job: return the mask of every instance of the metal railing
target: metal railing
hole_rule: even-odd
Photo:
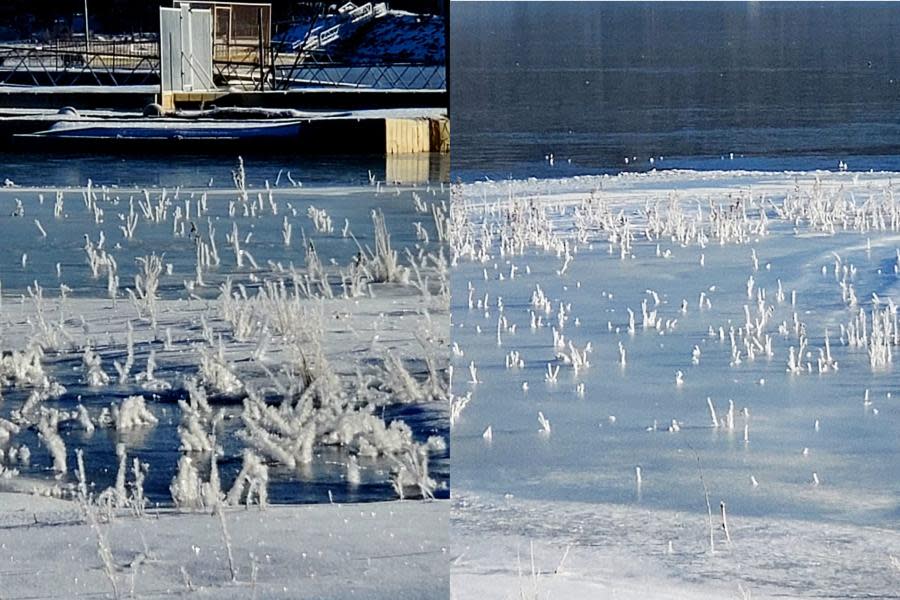
[[[338,14],[322,17],[327,22],[335,23],[329,27],[312,25],[307,35],[301,40],[295,40],[292,44],[293,49],[311,51],[324,47],[331,42],[343,37],[350,37],[364,24],[374,19],[385,16],[388,12],[387,5],[383,2],[374,5],[370,2],[359,6],[349,3],[338,9]]]
[[[251,44],[213,44],[213,74],[216,85],[241,85],[248,89],[288,89],[298,87],[370,88],[376,89],[431,90],[446,88],[446,70],[444,64],[397,63],[336,61],[314,52],[276,52],[275,48]],[[155,40],[119,41],[93,41],[89,50],[83,42],[54,42],[46,44],[14,44],[0,45],[0,85],[56,86],[71,85],[154,85],[160,83],[159,45]]]
[[[248,89],[288,89],[300,87],[367,88],[377,89],[437,90],[446,88],[446,70],[444,64],[365,62],[336,61],[315,53],[275,53],[273,48],[261,48],[257,45],[243,44],[215,44],[214,49],[214,78],[220,85],[238,85]]]
[[[159,81],[159,54],[157,41],[92,41],[89,48],[82,42],[59,41],[43,44],[14,44],[0,45],[0,84],[35,85],[51,86],[80,84],[117,85],[153,84]]]
[[[286,89],[294,87],[327,87],[420,90],[440,90],[446,88],[446,71],[444,65],[383,63],[360,64],[356,63],[332,63],[320,64],[304,62],[290,68],[276,67],[276,81],[280,89]]]

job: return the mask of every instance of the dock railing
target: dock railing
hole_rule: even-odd
[[[57,41],[40,44],[0,44],[0,85],[37,85],[48,86],[82,84],[107,85],[140,84],[151,84],[159,80],[159,53],[157,40],[126,40],[104,41],[95,39],[91,41],[89,49],[83,41]]]

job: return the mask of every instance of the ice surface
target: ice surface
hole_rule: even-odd
[[[895,173],[779,172],[664,172],[641,175],[487,182],[463,185],[458,192],[452,298],[455,396],[471,398],[453,426],[454,488],[494,500],[455,504],[465,543],[478,549],[466,560],[469,591],[490,584],[492,569],[504,570],[507,584],[516,582],[515,546],[520,546],[527,575],[527,543],[550,544],[556,561],[568,543],[589,562],[612,559],[622,547],[595,557],[595,539],[613,539],[627,529],[637,557],[651,544],[662,553],[673,533],[647,529],[646,522],[682,514],[681,525],[696,541],[687,558],[676,549],[664,578],[648,583],[664,597],[737,594],[736,582],[748,582],[754,598],[786,586],[793,595],[850,586],[859,594],[885,595],[899,581],[879,540],[896,535],[900,522],[900,464],[897,460],[900,413],[892,364],[873,368],[866,348],[852,345],[848,329],[863,308],[871,328],[871,311],[898,302],[897,248],[900,243],[896,222],[849,218],[849,214],[894,215]],[[751,578],[728,577],[704,558],[708,491],[717,547],[724,546],[718,502],[725,501],[735,549],[752,538],[758,558]],[[784,217],[783,210],[806,210],[824,198],[827,214],[848,210],[831,232],[817,226],[812,215]],[[595,572],[589,567],[584,578],[624,586],[634,598],[641,596],[640,573]],[[843,534],[855,550],[819,561],[823,542]],[[509,538],[501,552],[475,540],[478,526]],[[799,578],[782,564],[790,546],[811,571]],[[739,235],[721,239],[712,233],[720,223],[741,222]],[[592,517],[591,538],[571,541],[568,532]],[[798,374],[788,372],[790,348],[805,345]],[[883,571],[868,577],[857,574],[867,560]],[[770,337],[771,356],[749,339]],[[566,520],[566,503],[578,503],[579,517]],[[783,549],[765,533],[772,526],[783,536]],[[573,348],[591,364],[573,369]],[[507,493],[512,496],[510,512],[494,508]],[[714,406],[720,426],[712,427],[707,396]],[[693,235],[671,224],[693,222]],[[577,590],[588,597],[600,592],[588,586]],[[827,330],[831,359],[823,360]],[[757,333],[760,306],[767,316]],[[542,432],[539,414],[553,425]],[[746,304],[754,327],[748,336]],[[819,538],[797,535],[807,527]],[[629,331],[629,308],[634,314],[634,331]],[[706,566],[695,574],[690,560]],[[738,358],[729,340],[733,327]],[[558,519],[560,531],[544,525]],[[685,593],[665,596],[670,587]],[[847,299],[850,284],[857,302]],[[474,361],[477,383],[469,375]]]
[[[239,190],[225,188],[125,189],[96,186],[77,188],[30,188],[10,186],[0,192],[0,226],[5,236],[0,263],[0,344],[5,352],[24,349],[37,332],[45,331],[59,343],[61,352],[45,348],[42,364],[49,379],[67,388],[60,397],[43,400],[40,409],[62,411],[60,429],[73,465],[75,448],[84,447],[88,478],[99,493],[115,475],[115,443],[125,442],[130,462],[135,456],[150,464],[145,485],[150,503],[170,503],[169,486],[178,460],[180,411],[177,400],[187,400],[186,383],[197,375],[202,356],[217,357],[221,342],[222,360],[242,384],[254,385],[270,402],[282,393],[272,382],[273,374],[285,382],[292,378],[286,367],[296,359],[294,344],[270,326],[270,317],[253,306],[242,312],[242,327],[224,320],[221,296],[225,281],[231,280],[230,295],[254,297],[267,281],[288,280],[305,277],[306,245],[314,243],[330,295],[301,299],[282,319],[301,328],[318,327],[323,354],[343,387],[356,385],[359,374],[367,377],[388,363],[402,365],[418,383],[427,379],[427,359],[434,359],[437,372],[446,371],[447,309],[438,266],[423,263],[409,285],[363,282],[356,297],[344,298],[339,272],[375,246],[371,210],[380,209],[402,266],[441,250],[430,212],[419,213],[413,194],[427,204],[445,202],[448,194],[437,187],[407,188],[372,186],[300,187],[280,174],[261,188],[247,188],[246,203]],[[361,457],[356,483],[344,480],[349,449],[331,445],[317,447],[311,462],[295,469],[272,465],[269,497],[272,502],[313,502],[375,500],[395,497],[390,475],[397,467],[389,456]],[[425,394],[411,403],[383,382],[370,394],[379,401],[368,409],[376,419],[408,424],[417,443],[424,444],[431,435],[447,436],[446,405]],[[210,392],[216,409],[224,412],[217,429],[223,485],[228,487],[240,467],[243,444],[233,436],[241,427],[241,386]],[[132,395],[143,395],[157,425],[88,431],[79,421],[66,419],[80,404],[98,426],[108,410]],[[161,257],[155,327],[149,318],[148,303],[129,300],[137,276],[146,277],[139,261],[153,254]],[[12,442],[33,449],[31,464],[12,464],[25,476],[50,478],[49,457],[31,428],[25,426]],[[431,474],[439,483],[438,495],[446,496],[449,454],[445,447],[431,452]],[[106,263],[99,259],[98,277],[92,277],[84,235],[96,254],[115,257],[117,282],[108,276]],[[21,408],[30,395],[28,387],[3,388],[5,414]],[[306,213],[313,207],[326,212],[336,225],[329,231],[317,231]],[[197,278],[198,246],[209,252],[211,227],[219,261],[208,260]],[[133,329],[134,354],[123,385],[114,365],[126,366],[129,323]],[[239,267],[230,241],[234,225],[245,263]],[[286,245],[282,230],[285,219],[293,228],[292,240]],[[40,305],[28,295],[36,282],[42,287]],[[164,204],[166,217],[158,221],[151,215]],[[417,237],[419,231],[430,232],[430,243]],[[96,359],[110,384],[97,372]],[[86,363],[84,345],[92,348]],[[32,222],[39,220],[47,236]],[[60,483],[71,484],[71,474]]]

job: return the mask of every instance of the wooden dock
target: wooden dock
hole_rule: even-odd
[[[152,139],[136,141],[124,134],[123,139],[75,139],[53,130],[55,122],[78,120],[85,122],[104,119],[133,120],[136,125],[160,117],[144,116],[145,108],[152,104],[158,104],[164,117],[189,118],[198,111],[212,108],[241,110],[254,109],[300,113],[301,133],[292,148],[297,153],[356,154],[360,153],[394,155],[421,153],[448,153],[450,146],[450,126],[446,108],[433,108],[446,105],[446,92],[418,92],[383,90],[338,90],[328,89],[263,92],[180,92],[160,96],[156,86],[130,86],[118,88],[106,86],[71,86],[67,87],[0,87],[0,147],[35,145],[77,151],[82,147],[93,149],[100,145],[108,145],[124,151],[141,151],[155,145],[176,152],[233,152],[232,146],[244,146],[227,140],[168,140]],[[62,107],[72,107],[79,113],[77,117],[58,114]]]

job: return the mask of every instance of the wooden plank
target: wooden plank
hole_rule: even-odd
[[[385,123],[385,154],[399,154],[437,152],[449,152],[449,121],[445,119],[417,118],[386,118]]]
[[[175,106],[175,101],[173,92],[161,92],[161,99],[160,103],[164,111],[170,111],[174,110]]]

